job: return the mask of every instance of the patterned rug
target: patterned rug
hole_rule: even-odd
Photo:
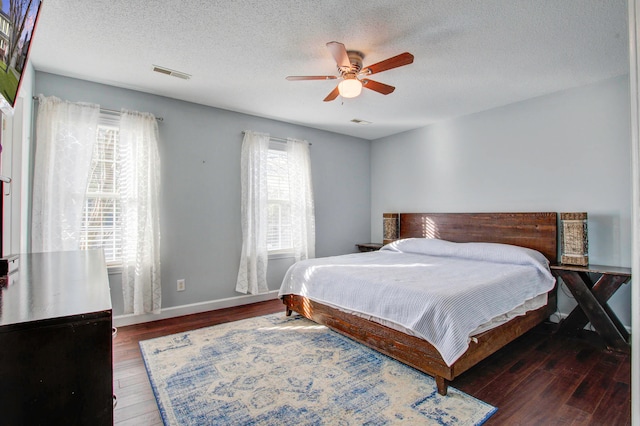
[[[229,323],[140,342],[141,351],[155,396],[165,425],[388,425],[392,424],[425,425],[478,425],[486,421],[497,409],[450,386],[446,397],[438,394],[432,378],[315,323],[298,316],[286,317],[281,313]]]

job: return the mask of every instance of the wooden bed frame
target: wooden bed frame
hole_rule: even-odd
[[[378,351],[434,377],[440,394],[446,395],[448,382],[545,320],[557,310],[557,298],[555,287],[548,295],[547,305],[511,320],[495,328],[475,336],[468,349],[452,366],[447,366],[438,351],[425,340],[395,330],[382,325],[296,295],[286,295],[282,298],[288,315],[295,311],[307,318],[349,337]],[[557,213],[406,213],[398,214],[384,214],[385,220],[392,219],[399,228],[397,238],[421,237],[442,239],[457,242],[492,242],[516,245],[538,250],[547,257],[552,264],[557,262]]]

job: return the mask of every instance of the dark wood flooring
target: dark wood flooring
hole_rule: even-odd
[[[510,344],[452,382],[453,386],[499,408],[485,425],[631,425],[630,386],[630,355],[604,350],[594,340],[573,338],[553,334],[551,327],[540,326]],[[118,401],[114,413],[114,424],[119,425],[163,425],[157,407],[139,351],[138,341],[184,331],[276,312],[285,312],[280,299],[249,305],[119,328],[113,343],[114,361],[114,391]]]

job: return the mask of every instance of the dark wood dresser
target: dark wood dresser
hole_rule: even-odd
[[[102,251],[75,251],[69,252],[26,254],[20,255],[18,269],[3,279],[0,295],[0,423],[8,425],[45,425],[53,424],[76,425],[111,425],[113,421],[112,311],[107,271]]]

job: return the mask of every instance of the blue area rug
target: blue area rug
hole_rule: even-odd
[[[389,425],[394,424],[423,425],[480,425],[495,412],[496,408],[451,387],[445,397],[437,394],[435,382],[432,378],[315,323],[298,316],[286,317],[281,313],[234,322],[140,342],[141,351],[154,393],[165,425]]]

